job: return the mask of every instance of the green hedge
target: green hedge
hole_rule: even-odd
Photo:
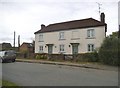
[[[117,38],[115,38],[107,37],[104,41],[102,45],[99,50],[99,61],[102,63],[110,65],[115,65],[116,66],[120,65],[119,55],[120,53],[120,40]]]
[[[100,50],[99,53],[99,61],[102,63],[110,65],[116,65],[116,66],[120,64],[120,62],[118,58],[118,51],[116,50],[117,51],[111,50]]]
[[[81,54],[76,55],[76,57],[72,60],[76,59],[76,62],[98,62],[99,58],[98,59],[98,54],[95,50],[94,52]]]
[[[97,52],[90,52],[92,53],[87,53],[85,54],[85,58],[88,58],[88,62],[97,62],[98,60],[98,56]]]

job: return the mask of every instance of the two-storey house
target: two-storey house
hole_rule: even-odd
[[[106,36],[107,28],[107,26],[105,22],[105,17],[104,13],[101,13],[101,21],[96,20],[92,18],[90,18],[78,20],[71,21],[59,23],[51,24],[47,26],[43,25],[42,23],[41,28],[41,29],[36,32],[35,33],[35,53],[42,53],[57,54],[61,53],[66,54],[71,54],[84,53],[91,52],[100,47],[103,41]]]

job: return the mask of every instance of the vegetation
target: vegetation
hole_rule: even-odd
[[[47,59],[47,56],[45,55],[40,54],[42,55],[36,55],[35,59],[36,58],[37,59]]]
[[[2,85],[1,84],[2,88],[10,88],[8,87],[15,88],[22,88],[20,87],[14,83],[4,80],[0,81],[0,82]]]
[[[97,51],[93,51],[95,52],[87,53],[86,53],[84,58],[88,58],[88,62],[98,62],[98,55]]]
[[[118,54],[120,50],[120,39],[118,37],[118,32],[115,32],[111,35],[107,36],[99,50],[99,54],[98,52],[99,56],[99,61],[102,63],[110,65],[116,65],[116,66],[120,64],[120,60],[119,62],[118,57],[119,54]]]

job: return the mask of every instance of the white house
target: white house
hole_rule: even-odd
[[[105,22],[105,17],[104,13],[101,13],[101,21],[96,20],[92,18],[90,18],[79,20],[70,21],[66,22],[51,24],[47,26],[43,25],[42,23],[41,28],[41,29],[36,32],[35,33],[35,53],[41,53],[58,54],[60,53],[69,54],[84,53],[91,52],[100,47],[103,41],[106,36],[107,28],[107,24]]]

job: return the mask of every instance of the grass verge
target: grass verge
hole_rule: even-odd
[[[2,86],[2,88],[22,88],[20,87],[14,83],[6,80],[2,80],[2,82],[0,79],[0,86]]]

